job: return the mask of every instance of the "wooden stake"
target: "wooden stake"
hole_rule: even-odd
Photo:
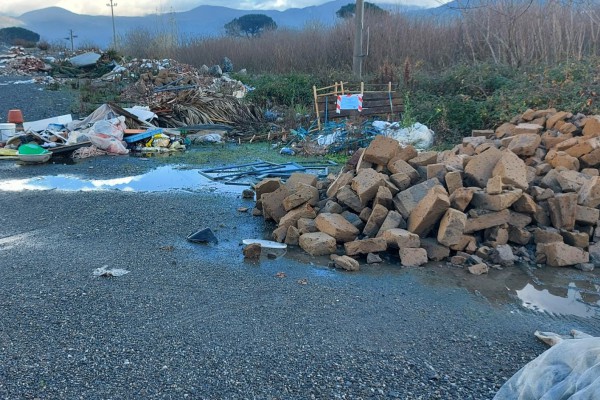
[[[320,113],[319,109],[318,102],[317,90],[316,86],[313,86],[314,101],[315,107],[315,109],[317,120],[319,132],[321,129]]]

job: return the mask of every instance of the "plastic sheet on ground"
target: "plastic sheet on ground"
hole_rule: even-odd
[[[433,145],[434,139],[434,132],[425,125],[418,123],[404,129],[399,122],[390,123],[383,121],[374,121],[372,124],[374,128],[378,130],[380,134],[393,138],[403,145],[411,145],[420,150],[427,150]]]
[[[494,400],[534,399],[555,400],[590,400],[600,398],[600,337],[565,340],[547,350],[520,370],[503,385],[495,396]]]

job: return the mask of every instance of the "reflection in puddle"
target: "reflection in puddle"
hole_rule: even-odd
[[[539,290],[529,283],[522,289],[516,291],[518,298],[522,301],[522,305],[529,309],[537,311],[560,315],[572,315],[582,317],[594,317],[600,312],[600,300],[596,299],[595,303],[585,301],[580,290],[575,283],[570,283],[567,288],[564,296],[551,293],[548,289]]]
[[[200,190],[210,190],[225,193],[240,193],[244,187],[219,184],[201,175],[196,169],[179,169],[172,166],[163,166],[150,171],[144,174],[110,179],[84,179],[79,177],[66,175],[52,176],[44,176],[25,179],[6,180],[0,181],[0,191],[48,190],[85,191],[115,190],[137,192],[155,192],[181,190],[193,191]]]

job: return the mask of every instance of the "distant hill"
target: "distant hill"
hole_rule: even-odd
[[[140,28],[146,29],[150,31],[163,31],[175,26],[179,33],[186,36],[216,36],[224,34],[224,25],[234,19],[249,13],[261,13],[270,17],[281,27],[299,29],[310,23],[319,23],[327,26],[333,24],[338,20],[335,14],[338,9],[354,0],[334,0],[321,5],[302,8],[294,8],[283,11],[269,10],[241,10],[217,6],[200,6],[186,12],[180,12],[165,14],[152,14],[140,17],[129,17],[115,16],[115,23],[118,35]],[[25,13],[17,18],[23,23],[22,27],[29,29],[40,34],[43,40],[51,42],[64,41],[70,29],[77,36],[76,44],[89,44],[93,43],[103,47],[109,46],[112,40],[112,20],[110,16],[93,16],[76,14],[58,7],[50,7]],[[398,10],[414,12],[422,9],[417,6],[401,6],[376,2],[382,8],[394,11]]]

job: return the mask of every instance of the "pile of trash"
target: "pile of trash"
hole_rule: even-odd
[[[350,153],[362,147],[367,147],[375,137],[381,135],[395,139],[402,145],[411,145],[420,150],[427,150],[433,146],[435,133],[424,124],[416,123],[408,127],[403,127],[400,122],[390,122],[377,120],[354,123],[346,120],[338,122],[326,122],[319,132],[314,125],[307,129],[290,130],[293,138],[286,146],[294,149],[294,152],[312,156],[339,153],[343,152]]]
[[[32,122],[23,122],[18,130],[15,124],[2,124],[0,143],[0,159],[18,159],[25,162],[38,163],[46,162],[53,156],[68,155],[74,158],[84,158],[106,154],[121,155],[129,154],[130,150],[145,153],[162,153],[184,151],[186,147],[179,131],[160,128],[150,123],[156,116],[145,107],[136,107],[124,109],[112,104],[104,104],[82,121],[73,121],[70,114]]]
[[[382,254],[399,259],[400,264],[407,267],[422,266],[430,260],[445,260],[454,265],[464,267],[474,274],[488,273],[490,267],[501,269],[519,262],[558,267],[572,266],[588,272],[600,265],[600,232],[597,228],[600,216],[600,117],[549,110],[530,110],[493,130],[476,131],[451,150],[418,152],[413,145],[402,146],[395,138],[377,135],[369,146],[357,151],[339,175],[320,182],[311,174],[294,174],[285,183],[275,178],[265,179],[255,186],[257,203],[252,213],[276,222],[273,240],[299,246],[311,255],[331,255],[336,267],[358,270],[361,257],[366,255],[368,263],[380,262]]]
[[[30,76],[30,75],[49,72],[51,70],[51,66],[44,60],[35,56],[26,53],[22,47],[14,46],[8,49],[4,54],[0,54],[0,75]]]

